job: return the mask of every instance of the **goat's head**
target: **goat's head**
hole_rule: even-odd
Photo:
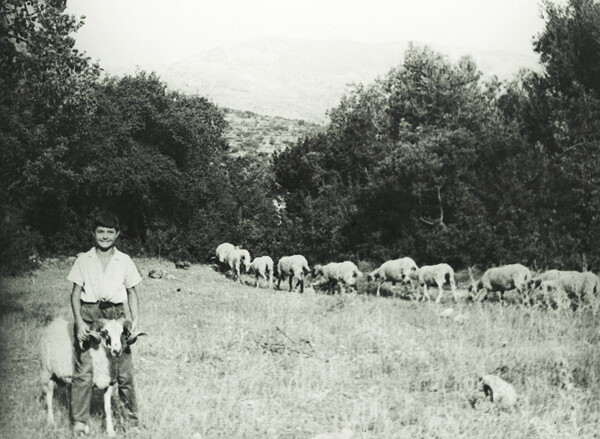
[[[95,321],[90,332],[90,337],[97,342],[102,344],[110,353],[114,357],[119,357],[125,347],[134,343],[140,335],[147,335],[143,332],[138,332],[134,334],[131,333],[132,323],[128,320],[122,318],[118,320],[99,319]]]

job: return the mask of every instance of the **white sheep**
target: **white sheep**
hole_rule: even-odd
[[[217,247],[215,252],[215,256],[219,264],[223,267],[227,259],[227,254],[236,247],[232,244],[228,243],[222,243]]]
[[[259,277],[262,277],[266,281],[268,280],[270,289],[273,285],[273,279],[274,263],[272,259],[268,256],[262,256],[254,259],[250,265],[248,271],[254,273],[256,278],[256,283],[255,287],[258,287],[259,281]]]
[[[134,343],[138,336],[146,334],[142,332],[130,336],[131,323],[125,319],[115,320],[108,320],[102,319],[93,323],[90,330],[90,338],[86,343],[92,344],[89,350],[92,361],[93,382],[96,387],[104,391],[104,405],[106,420],[106,431],[109,436],[115,436],[112,418],[111,397],[117,382],[116,358],[120,356],[124,347],[123,343],[129,345]],[[41,365],[41,382],[47,405],[47,425],[54,425],[54,419],[52,403],[55,380],[70,384],[74,375],[75,343],[73,324],[62,318],[56,318],[43,330],[39,345],[39,357]]]
[[[313,268],[313,277],[323,276],[325,279],[324,283],[328,283],[331,288],[335,287],[335,285],[339,283],[343,292],[345,287],[355,287],[358,279],[362,276],[362,273],[354,263],[350,261],[346,261],[338,263],[334,262],[324,265],[315,265]]]
[[[531,281],[532,278],[530,270],[522,264],[512,264],[491,268],[485,272],[477,283],[474,282],[469,289],[472,298],[478,297],[479,301],[483,301],[487,296],[488,292],[493,291],[499,292],[500,296],[500,301],[504,304],[504,293],[508,290],[517,289],[521,297],[522,297]],[[477,295],[482,288],[484,294]]]
[[[377,289],[377,296],[380,296],[380,287],[384,282],[389,281],[394,285],[398,282],[404,282],[407,280],[407,276],[419,268],[413,259],[409,257],[404,257],[395,260],[391,260],[384,263],[377,269],[371,272],[367,277],[368,281],[380,279],[380,282]]]
[[[437,286],[439,291],[436,303],[439,303],[443,295],[443,285],[447,283],[450,285],[455,302],[458,302],[456,290],[454,271],[451,266],[445,263],[440,263],[442,264],[421,266],[418,270],[409,272],[409,277],[420,284],[423,288],[424,297],[430,300],[430,297],[427,290],[427,286]]]
[[[279,259],[277,266],[278,290],[280,287],[281,281],[289,277],[289,291],[293,291],[293,280],[297,278],[298,282],[296,286],[300,285],[300,293],[304,293],[304,281],[306,274],[310,273],[309,265],[305,257],[301,255],[293,255],[291,256],[285,256]]]
[[[559,275],[560,271],[555,269],[551,269],[546,271],[542,273],[534,274],[532,272],[532,278],[529,283],[529,287],[533,289],[544,288],[544,286],[547,282],[555,280]]]
[[[236,279],[241,283],[241,273],[247,271],[249,267],[251,262],[251,258],[248,250],[242,249],[237,247],[232,249],[227,253],[226,258],[226,262],[227,264],[233,272]]]
[[[542,282],[542,286],[546,292],[548,288],[552,288],[564,291],[570,299],[572,303],[576,304],[586,300],[590,300],[600,293],[600,278],[592,272],[564,271],[553,270],[557,272],[552,276]]]

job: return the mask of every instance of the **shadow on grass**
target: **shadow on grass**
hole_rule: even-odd
[[[60,304],[52,302],[38,302],[26,305],[22,304],[24,293],[9,293],[7,294],[0,295],[0,316],[4,317],[10,314],[17,314],[20,316],[20,320],[29,321],[33,321],[42,324],[46,324],[50,322],[53,317],[60,309]]]

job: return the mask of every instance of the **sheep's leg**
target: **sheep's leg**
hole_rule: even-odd
[[[113,423],[112,416],[112,409],[111,400],[113,391],[115,386],[110,384],[104,392],[104,407],[106,419],[106,432],[109,437],[114,437],[116,436]]]
[[[520,297],[521,303],[524,307],[528,302],[528,297],[526,297],[527,295],[526,287],[523,283],[521,286],[516,288],[519,299]]]
[[[441,299],[443,295],[443,284],[438,283],[438,286],[439,292],[438,296],[436,300],[436,303],[440,303]]]
[[[450,279],[451,290],[455,303],[458,303],[458,297],[457,293],[456,284],[453,278]]]
[[[300,293],[302,294],[304,291],[304,276],[302,276],[298,283],[299,283],[300,287]]]
[[[482,291],[484,292],[480,293],[475,293],[478,294],[478,301],[481,302],[487,297],[488,292],[487,288],[483,288]]]
[[[384,282],[385,281],[381,281],[378,286],[376,295],[379,297],[380,295],[380,289],[382,285]]]
[[[292,292],[293,290],[293,280],[294,278],[291,274],[289,277],[289,291]]]
[[[259,282],[259,276],[260,275],[256,274],[256,281],[255,288],[258,288]]]
[[[45,396],[48,413],[47,411],[47,426],[54,426],[55,422],[53,414],[53,393],[55,384],[52,379],[48,379],[45,384],[43,389]]]
[[[428,292],[427,283],[424,283],[423,286],[423,296],[422,301],[425,301],[426,298],[428,302],[430,299],[430,297]]]
[[[502,289],[499,293],[500,298],[500,302],[502,306],[506,305],[505,301],[504,300],[504,295],[505,291],[503,290]]]
[[[272,271],[269,275],[269,288],[272,289],[273,289],[273,276]]]

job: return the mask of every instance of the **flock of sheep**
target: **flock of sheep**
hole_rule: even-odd
[[[511,264],[487,269],[477,282],[471,277],[471,284],[468,289],[470,299],[483,301],[491,291],[499,293],[500,301],[504,303],[504,292],[515,289],[524,303],[533,297],[527,292],[536,291],[543,297],[547,297],[549,291],[564,292],[571,302],[575,306],[600,294],[600,278],[591,272],[549,270],[543,273],[534,275],[528,268],[521,264]],[[294,278],[303,293],[306,274],[311,273],[306,257],[301,255],[285,256],[280,259],[276,268],[270,256],[257,257],[252,261],[249,251],[225,242],[216,248],[215,258],[223,269],[231,270],[236,280],[241,281],[241,273],[246,272],[255,275],[257,288],[261,277],[272,287],[274,276],[278,281],[278,289],[282,280],[289,279],[289,290],[293,290]],[[367,275],[367,281],[378,281],[377,293],[379,297],[382,284],[386,282],[416,285],[421,286],[423,299],[431,300],[427,287],[438,287],[437,304],[443,297],[444,285],[449,285],[455,302],[459,302],[454,271],[451,266],[445,263],[418,267],[414,260],[408,256],[397,259],[384,262],[381,266]],[[352,261],[345,261],[313,266],[312,279],[319,280],[318,285],[326,285],[330,289],[339,285],[342,292],[347,288],[356,288],[356,282],[364,275]]]
[[[477,282],[471,276],[470,297],[475,300],[484,300],[490,292],[498,292],[503,303],[505,291],[516,289],[525,303],[527,291],[547,292],[551,290],[564,292],[574,306],[597,297],[600,292],[600,277],[590,272],[583,272],[550,270],[534,277],[528,268],[518,263],[487,269]],[[111,414],[111,396],[116,385],[114,362],[126,345],[135,342],[136,338],[146,333],[129,334],[130,322],[123,320],[102,320],[94,323],[88,342],[95,346],[92,350],[94,385],[104,391],[106,427],[109,436],[115,435]],[[248,251],[225,242],[216,248],[215,258],[223,268],[231,271],[236,279],[241,282],[241,273],[246,272],[255,274],[257,288],[261,277],[273,288],[273,278],[277,277],[279,289],[282,280],[288,279],[290,292],[294,289],[294,278],[303,293],[305,278],[311,271],[305,257],[301,255],[285,256],[279,259],[276,268],[270,256],[257,257],[252,262]],[[71,382],[73,375],[73,358],[74,334],[72,324],[62,319],[57,319],[44,329],[40,343],[41,378],[48,408],[47,423],[53,425],[52,403],[55,380]],[[377,296],[384,282],[416,284],[422,287],[423,299],[429,300],[428,287],[438,287],[437,304],[442,299],[444,285],[449,284],[455,301],[458,301],[454,270],[446,263],[419,267],[409,256],[385,262],[378,268],[367,275],[368,281],[378,281]],[[357,266],[351,261],[314,266],[312,272],[313,280],[321,279],[320,284],[332,288],[338,284],[343,292],[345,288],[356,288],[357,280],[363,276]]]

